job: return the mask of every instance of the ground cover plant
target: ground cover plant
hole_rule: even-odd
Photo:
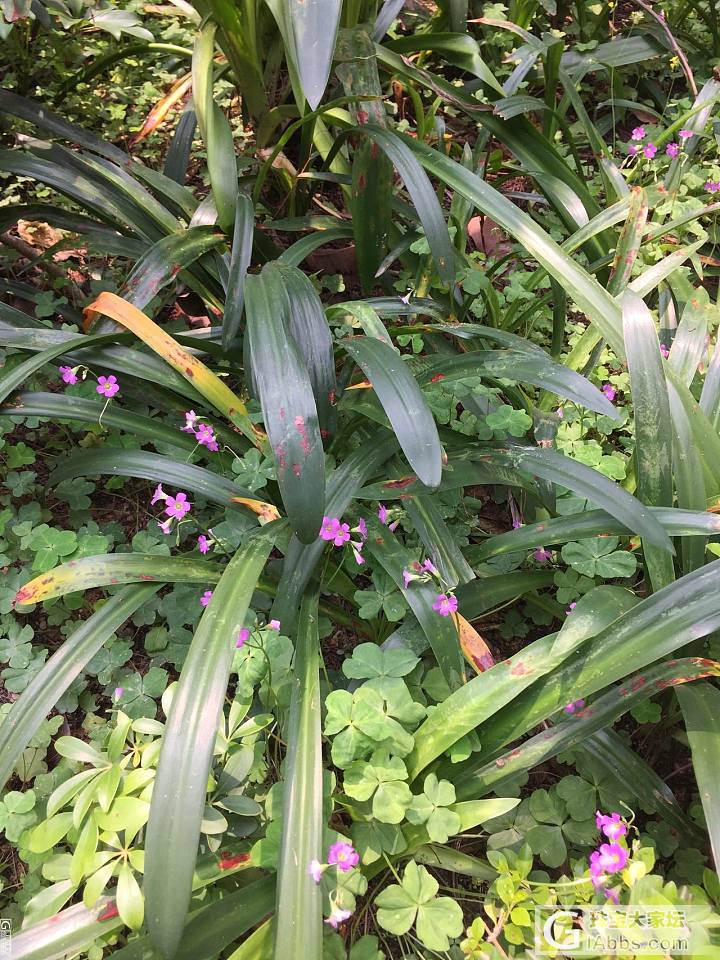
[[[709,3],[359,3],[328,0],[90,4],[9,1],[2,7],[0,266],[0,774],[0,916],[10,922],[13,958],[102,957],[351,960],[573,956],[540,943],[537,917],[575,906],[694,911],[689,955],[720,957],[720,808],[715,776],[720,760],[720,378],[717,233],[720,184],[716,9]]]

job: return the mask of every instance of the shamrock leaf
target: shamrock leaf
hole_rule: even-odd
[[[385,650],[373,643],[363,643],[354,648],[351,658],[345,660],[342,666],[343,673],[349,678],[358,679],[370,679],[401,678],[410,673],[419,662],[419,658],[409,650],[402,648],[396,648]]]
[[[342,769],[359,755],[367,752],[374,745],[389,739],[395,752],[404,756],[412,750],[414,743],[413,739],[398,722],[388,715],[383,697],[365,684],[352,694],[344,690],[333,691],[326,699],[327,714],[324,732],[328,735],[336,734],[331,750],[333,762]]]
[[[415,923],[418,937],[427,949],[439,951],[448,951],[451,939],[461,935],[463,928],[462,910],[455,900],[448,897],[437,897],[438,883],[425,868],[410,860],[406,867],[400,884],[393,884],[381,892],[376,899],[378,924],[389,932],[398,936],[405,935]]]
[[[243,458],[235,458],[231,466],[238,483],[247,490],[254,492],[265,487],[269,479],[273,479],[275,475],[274,464],[270,458],[261,458],[260,452],[252,447]]]
[[[414,824],[425,824],[430,839],[438,843],[446,843],[450,836],[460,833],[461,823],[459,815],[448,808],[456,802],[455,787],[447,780],[440,780],[432,773],[425,778],[423,793],[413,798],[412,804],[407,813],[407,820]]]
[[[36,458],[35,452],[23,442],[19,442],[12,445],[7,448],[7,465],[11,470],[21,466],[33,464]]]
[[[486,423],[493,431],[501,431],[516,437],[522,437],[532,425],[532,418],[522,410],[517,410],[508,404],[504,404],[484,418]]]
[[[596,810],[597,799],[595,787],[579,776],[571,775],[563,778],[556,786],[557,794],[564,800],[570,816],[575,820],[584,820],[592,817]]]
[[[30,661],[32,654],[32,647],[31,642],[35,633],[29,624],[21,627],[19,623],[8,618],[7,629],[3,631],[5,635],[0,637],[0,662],[8,663],[12,667],[25,667]]]
[[[407,783],[407,768],[400,757],[392,757],[386,748],[375,750],[369,761],[353,761],[345,772],[344,788],[349,797],[363,801],[373,798],[373,814],[376,819],[384,823],[396,824],[401,822],[412,800],[412,794]]]
[[[590,577],[597,575],[606,578],[630,577],[635,571],[637,563],[635,555],[625,551],[616,549],[618,542],[618,537],[598,537],[565,544],[561,551],[563,560],[580,574]]]
[[[43,572],[51,569],[56,566],[60,558],[70,555],[77,549],[77,535],[72,531],[64,531],[55,529],[43,523],[32,530],[28,545],[31,551],[36,555],[32,566],[33,570]]]
[[[364,619],[371,619],[378,616],[382,610],[388,620],[392,622],[401,620],[407,609],[407,603],[390,576],[380,570],[373,573],[374,590],[363,590],[355,592],[355,599],[359,606],[359,615]]]
[[[37,821],[37,816],[33,811],[35,806],[36,798],[34,790],[29,790],[23,793],[19,791],[11,791],[5,794],[0,802],[0,832],[4,832],[7,840],[11,842],[17,843],[21,835],[26,829]]]
[[[393,857],[403,852],[407,846],[402,830],[398,825],[383,823],[373,819],[367,822],[355,822],[351,828],[351,834],[354,846],[360,854],[362,864],[367,865],[378,861],[384,852]]]

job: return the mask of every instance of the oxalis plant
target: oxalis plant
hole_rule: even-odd
[[[415,34],[386,36],[399,9],[306,2],[263,7],[260,31],[285,58],[290,88],[273,113],[263,82],[269,68],[242,27],[254,24],[255,5],[202,8],[192,60],[193,116],[179,126],[162,173],[35,102],[4,90],[0,109],[52,140],[25,139],[0,154],[2,170],[48,185],[71,204],[32,204],[32,215],[94,242],[129,267],[112,290],[69,304],[58,324],[0,305],[0,342],[9,354],[0,379],[1,415],[14,425],[60,424],[71,438],[46,479],[51,490],[102,478],[139,480],[147,536],[118,550],[83,550],[82,538],[13,503],[1,517],[24,574],[11,595],[16,620],[3,641],[10,683],[26,675],[0,726],[1,822],[23,861],[41,876],[13,942],[13,957],[99,956],[106,946],[125,956],[273,958],[508,957],[535,949],[535,908],[611,902],[703,907],[708,925],[693,932],[693,956],[717,956],[711,935],[720,886],[704,855],[720,851],[717,795],[719,562],[720,360],[708,344],[719,314],[699,272],[710,264],[718,168],[709,132],[720,84],[712,79],[612,150],[583,103],[585,73],[665,55],[651,32],[607,41],[600,55],[570,49],[521,11],[479,39],[464,30],[465,12],[453,5]],[[150,626],[159,607],[174,633],[195,626],[173,676],[108,673],[110,719],[61,736],[50,715],[127,624]],[[663,722],[686,746],[700,801],[688,811],[616,721]],[[230,122],[215,100],[216,39],[265,152],[238,157]],[[47,658],[28,653],[24,618],[79,598],[87,615]],[[301,265],[323,244],[353,240],[359,287],[346,297]],[[472,623],[518,597],[534,631],[506,616],[504,639],[527,641],[494,650]],[[509,197],[488,154],[493,136],[538,192]],[[199,296],[214,321],[195,331],[165,316],[180,287]],[[488,217],[507,239],[509,253],[481,258],[466,241],[475,216]],[[185,182],[195,120],[206,151],[209,194],[201,199]],[[55,764],[24,779],[21,771],[54,737]],[[387,110],[399,85],[413,105],[414,128]],[[519,70],[498,74],[509,38],[520,35]],[[481,508],[492,499],[508,523],[485,524]],[[517,93],[531,69],[545,100]],[[463,135],[447,133],[443,116],[463,119]],[[29,211],[1,207],[7,225]],[[552,774],[533,790],[525,783],[544,769]],[[577,141],[594,157],[585,173]],[[674,857],[674,876],[658,861]]]

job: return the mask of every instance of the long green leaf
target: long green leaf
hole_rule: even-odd
[[[247,276],[245,288],[246,319],[253,375],[257,387],[264,420],[276,465],[277,480],[290,523],[300,540],[309,544],[318,537],[324,511],[325,497],[324,454],[319,428],[317,409],[307,368],[293,338],[288,335],[290,308],[288,293],[280,273],[270,265],[258,276]]]
[[[16,762],[56,703],[89,661],[112,635],[138,608],[158,591],[160,584],[153,583],[130,587],[117,593],[79,627],[51,657],[14,704],[0,727],[0,785],[4,785],[9,777]]]
[[[295,43],[294,57],[303,91],[311,110],[317,109],[324,94],[330,72],[342,7],[342,0],[287,0]]]
[[[388,417],[402,449],[410,464],[426,487],[438,487],[441,478],[442,452],[434,419],[420,390],[409,369],[396,351],[389,345],[371,337],[359,337],[342,341],[344,348],[361,367],[373,386],[374,390]]]
[[[319,885],[311,881],[309,873],[311,860],[323,861],[321,849],[323,828],[323,781],[317,596],[306,596],[302,605],[298,625],[291,701],[287,729],[283,813],[283,829],[278,868],[274,960],[285,960],[289,957],[302,956],[308,960],[322,960],[322,903]]]
[[[222,330],[223,346],[226,351],[238,336],[244,304],[244,282],[251,262],[254,224],[254,207],[249,197],[239,194],[236,203],[235,221]]]
[[[153,943],[168,960],[175,954],[181,939],[192,888],[192,881],[214,745],[236,642],[258,579],[272,547],[274,531],[267,528],[237,551],[220,580],[195,632],[170,708],[161,750],[147,829],[144,889],[148,929]]]
[[[212,226],[195,226],[189,228],[182,233],[163,238],[153,245],[137,263],[126,280],[122,290],[122,296],[139,309],[144,309],[157,294],[174,279],[179,271],[189,266],[203,255],[218,245],[223,239],[222,235]]]
[[[709,683],[702,683],[687,689],[677,689],[677,695],[684,717],[693,760],[693,769],[699,790],[709,834],[715,865],[720,864],[720,795],[717,789],[717,776],[720,763],[720,690]]]

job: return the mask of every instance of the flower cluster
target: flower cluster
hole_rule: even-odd
[[[647,132],[645,126],[641,125],[632,129],[631,138],[631,142],[628,146],[628,156],[635,157],[641,154],[647,159],[651,160],[655,158],[658,148],[656,144],[650,141],[641,146],[642,141],[647,137]],[[675,141],[668,143],[665,149],[665,154],[672,159],[676,158],[680,155],[684,141],[688,139],[694,135],[692,131],[687,129],[681,129],[678,134],[679,143]]]
[[[323,875],[331,866],[335,866],[338,872],[347,873],[357,866],[359,862],[359,854],[350,843],[340,841],[331,845],[328,851],[326,863],[321,863],[317,860],[311,860],[308,871],[310,876],[316,884],[320,883]],[[337,903],[333,902],[330,916],[323,921],[335,929],[352,915],[352,911],[340,908]]]
[[[108,399],[112,398],[119,392],[120,388],[117,378],[113,375],[108,376],[102,375],[97,378],[96,392],[100,395]],[[84,380],[88,372],[87,368],[80,366],[73,367],[67,366],[60,366],[59,370],[61,374],[63,382],[68,385],[76,385],[82,377]]]
[[[442,581],[438,569],[430,559],[425,559],[422,563],[418,561],[413,562],[408,569],[403,569],[403,581],[406,590],[414,582],[429,582],[433,580],[442,586]],[[450,592],[438,593],[431,608],[442,616],[449,616],[457,612],[458,606],[457,598]]]
[[[209,424],[202,422],[200,416],[193,410],[185,411],[185,426],[181,428],[185,432],[193,434],[198,444],[204,446],[211,452],[218,452],[219,446],[214,432],[214,428]]]
[[[318,536],[325,541],[332,542],[335,547],[343,547],[345,543],[349,543],[352,550],[356,563],[360,565],[365,562],[361,552],[368,535],[367,525],[364,519],[360,518],[356,527],[351,529],[348,523],[342,523],[340,519],[335,517],[324,516]],[[358,540],[351,539],[351,533],[358,533]]]
[[[158,484],[150,502],[152,506],[160,501],[164,501],[165,505],[164,513],[168,519],[157,522],[164,535],[170,535],[174,521],[182,521],[192,508],[192,504],[188,499],[187,493],[180,491],[173,495],[167,494],[163,489],[161,484]]]
[[[593,885],[597,888],[604,885],[607,875],[618,873],[624,869],[629,859],[629,851],[623,839],[627,833],[628,826],[618,813],[604,814],[599,811],[596,814],[596,826],[610,842],[601,844],[598,849],[591,853],[589,859],[589,871]]]
[[[236,641],[236,648],[239,649],[243,648],[251,636],[251,629],[243,627],[240,631]],[[271,619],[266,626],[267,629],[279,632],[281,627],[280,621],[276,619]]]

